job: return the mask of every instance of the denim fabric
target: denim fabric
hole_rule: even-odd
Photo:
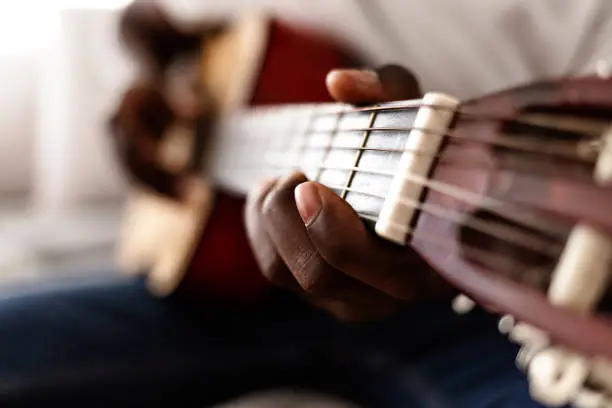
[[[529,399],[525,377],[514,367],[515,347],[496,332],[495,318],[478,311],[463,317],[454,316],[447,304],[422,304],[410,307],[392,319],[375,323],[353,324],[341,323],[287,295],[279,295],[254,311],[226,305],[195,303],[178,298],[156,299],[150,296],[141,280],[116,278],[101,282],[65,285],[0,296],[0,406],[18,406],[99,407],[203,407],[256,390],[292,387],[328,392],[369,407],[459,408],[540,407]]]

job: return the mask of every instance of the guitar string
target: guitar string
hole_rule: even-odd
[[[443,134],[429,131],[426,129],[419,129],[415,127],[410,128],[388,127],[384,128],[368,127],[366,128],[355,128],[348,130],[341,129],[340,131],[403,131],[420,130],[425,132],[434,133],[443,136],[447,136],[451,137],[456,136],[451,131]],[[372,112],[401,109],[410,106],[419,107],[428,106],[417,101],[412,104],[412,105],[404,103],[400,105],[386,106],[376,106],[372,108],[353,108],[345,112],[365,111]],[[427,156],[433,158],[437,158],[441,155],[436,154],[420,152],[413,149],[392,149],[380,148],[356,147],[346,146],[346,148],[359,151],[367,150],[387,152],[407,152]],[[523,150],[530,148],[526,146],[530,146],[532,151],[535,150],[533,146],[527,145],[522,141],[523,145],[514,143],[514,145],[510,148],[517,148]],[[562,152],[558,151],[554,152],[546,151],[543,153],[548,155],[559,154],[571,155],[572,151],[568,150]],[[456,190],[454,191],[444,193],[455,197],[458,195],[465,195],[466,191]],[[342,168],[342,170],[361,172],[365,172],[369,170],[357,167],[353,167],[351,168]],[[310,118],[312,121],[312,116],[322,115],[328,112],[338,115],[338,111],[333,112],[320,110],[319,112],[313,112]],[[492,140],[473,140],[473,138],[466,137],[464,139],[491,144]],[[497,142],[506,142],[506,145],[514,141],[513,139],[505,140],[502,138],[498,138]],[[480,196],[475,204],[482,206],[484,197]],[[335,146],[324,145],[325,148],[339,148]],[[404,175],[404,178],[412,178],[415,176]],[[420,180],[419,182],[423,185],[428,181]],[[499,210],[499,202],[493,209]],[[314,166],[321,170],[322,170],[324,166]],[[505,211],[501,211],[505,217],[508,213]],[[548,128],[563,130],[561,129],[555,128],[548,126]],[[439,108],[434,105],[428,105],[432,107]],[[389,176],[394,176],[394,174],[385,174]],[[533,226],[533,224],[528,223],[527,226]],[[306,146],[311,149],[315,146]],[[369,173],[374,173],[374,170],[370,170]],[[587,136],[593,136],[588,134],[582,133]],[[540,149],[538,149],[538,153],[542,153]],[[270,159],[266,156],[266,160]],[[360,192],[363,194],[368,192]],[[441,108],[446,109],[446,107],[442,107]],[[539,148],[544,146],[538,146]],[[449,185],[448,187],[453,187]]]
[[[349,150],[364,151],[410,153],[425,157],[439,159],[438,166],[458,166],[458,164],[463,164],[465,170],[491,170],[494,168],[492,163],[488,162],[473,162],[469,163],[455,159],[442,157],[442,154],[434,154],[416,149],[395,149],[343,146],[339,149]],[[382,175],[390,177],[393,177],[396,173],[380,171],[379,169],[370,169],[362,167],[325,166],[324,160],[319,164],[303,166],[309,169],[316,169],[320,172],[324,170],[333,170]],[[276,151],[267,151],[265,157],[267,164],[281,169],[283,168],[301,170],[302,166],[284,163],[282,159],[287,158],[285,154],[274,152]],[[317,147],[316,148],[322,147],[326,149],[336,150],[338,146],[330,146],[331,142]],[[249,171],[257,170],[258,165],[254,163],[254,167],[248,168],[244,166],[243,171]],[[301,149],[304,155],[313,150],[308,146]],[[531,226],[533,223],[533,219],[528,222],[519,222],[526,226]],[[518,168],[516,172],[525,172],[529,169],[523,168]],[[463,192],[456,191],[448,195],[455,196]],[[503,211],[499,211],[499,215],[506,215],[509,213]],[[405,175],[404,178],[409,178],[411,175]],[[498,207],[502,203],[496,203]],[[480,197],[477,199],[481,200],[484,198]],[[282,160],[275,159],[275,157]]]
[[[433,191],[459,199],[468,204],[480,207],[526,227],[531,228],[553,240],[558,241],[564,239],[565,233],[554,226],[547,225],[538,217],[526,212],[521,212],[519,207],[461,188],[410,174],[399,176],[406,180],[417,183]],[[331,166],[320,165],[308,167],[312,170],[341,170],[346,171],[351,170],[356,172],[391,177],[397,176],[394,172],[376,169],[369,169],[357,167]],[[352,187],[348,190],[356,194],[360,194],[384,200],[386,198],[383,194]],[[280,170],[289,170],[293,169],[302,171],[306,169],[296,165],[280,165],[276,164],[275,169]],[[470,221],[484,232],[486,224],[493,221],[483,221],[474,217],[474,221]],[[335,186],[328,183],[323,183],[329,188],[342,190],[342,186]],[[462,214],[451,214],[448,218],[457,219]],[[514,242],[520,246],[526,241]],[[550,249],[549,253],[553,253],[556,249]],[[403,201],[402,205],[406,205],[407,201]],[[413,201],[407,205],[414,205]],[[500,234],[499,238],[503,239]]]
[[[545,126],[551,129],[557,128],[549,125],[540,125],[528,120],[506,115],[488,113],[484,113],[478,109],[469,106],[461,105],[454,107],[422,103],[420,99],[411,101],[405,101],[385,103],[364,107],[356,107],[349,105],[338,103],[325,103],[317,105],[299,104],[292,105],[293,108],[310,107],[316,109],[314,118],[321,117],[339,115],[348,115],[358,113],[370,113],[375,112],[379,113],[408,111],[409,112],[415,113],[421,108],[428,108],[439,111],[455,113],[462,119],[480,121],[509,122],[507,123],[517,124]],[[275,113],[283,108],[267,107],[255,107],[249,109],[252,114],[266,114]],[[596,138],[599,134],[592,134]]]
[[[453,157],[446,157],[442,154],[434,154],[416,149],[394,149],[342,146],[336,150],[336,146],[320,145],[314,149],[304,148],[302,153],[307,154],[320,149],[335,151],[341,150],[350,151],[392,152],[405,153],[411,153],[416,156],[437,159],[436,168],[448,167],[452,167],[458,170],[472,171],[477,170],[490,171],[503,169],[496,166],[493,162],[488,161],[467,161],[463,158]],[[395,173],[360,166],[356,167],[348,166],[335,166],[325,165],[326,161],[324,157],[319,163],[302,164],[298,165],[294,160],[287,160],[286,152],[282,150],[266,150],[264,157],[267,165],[272,167],[299,170],[303,169],[314,170],[320,171],[327,170],[344,171],[394,177]],[[241,164],[239,171],[254,171],[261,170],[261,163],[252,163],[252,166]],[[523,167],[512,169],[516,174],[530,172],[535,169],[528,167]],[[540,163],[532,163],[536,166]],[[317,176],[314,180],[316,181],[319,177]]]
[[[542,222],[533,216],[519,216],[521,209],[515,206],[511,206],[507,203],[502,202],[480,194],[476,194],[462,188],[445,183],[440,183],[432,180],[409,174],[399,176],[406,180],[417,183],[430,189],[446,195],[452,196],[472,205],[478,206],[498,215],[503,216],[526,227],[533,228],[538,225],[535,229],[544,234],[560,237],[564,235],[556,228],[550,226],[544,226]],[[303,166],[296,164],[295,161],[289,160],[288,163],[281,160],[274,160],[273,156],[267,155],[265,160],[269,166],[279,170],[316,170],[320,172],[324,170],[353,171],[357,173],[369,174],[390,177],[397,176],[395,172],[362,167],[338,166],[330,166],[323,163]],[[233,168],[233,170],[251,172],[261,169],[256,164],[255,167],[249,167],[243,166],[241,169]],[[371,192],[353,189],[353,192],[367,195]],[[482,167],[491,170],[491,164],[486,164]],[[472,164],[468,169],[476,169]],[[450,163],[439,163],[439,165],[445,165]]]
[[[599,139],[601,135],[573,129],[565,129],[562,127],[556,127],[548,125],[536,124],[542,130],[570,131],[585,137],[595,139],[595,143],[591,142],[587,144],[580,145],[576,143],[566,143],[570,146],[560,146],[559,142],[554,146],[551,142],[547,145],[529,145],[523,141],[516,141],[513,139],[503,140],[505,138],[477,140],[473,136],[469,137],[464,136],[463,139],[490,145],[496,144],[509,148],[565,158],[566,159],[577,159],[588,162],[594,160],[594,154],[603,147],[603,142]],[[400,106],[377,106],[373,108],[367,108],[349,109],[344,113],[357,112],[369,112],[376,111],[381,112],[393,110],[399,110],[409,107],[428,107],[424,104],[413,103]],[[479,113],[470,117],[471,119],[481,121],[487,120],[496,122],[503,121],[516,124],[521,124],[534,125],[532,122],[520,120],[516,118],[491,115],[483,115]],[[529,265],[524,265],[522,269],[533,272],[531,278],[535,277],[540,281],[546,278],[546,271],[542,270],[535,270]],[[479,248],[469,248],[470,252],[479,254],[480,258],[492,259],[490,257],[500,257],[496,254]],[[418,130],[414,129],[389,128],[385,129],[381,128],[375,128],[373,129],[351,129],[342,131],[358,130],[383,131],[401,131]],[[434,236],[427,240],[432,244],[439,245],[443,241],[449,241],[450,246],[457,245],[446,238],[441,240],[442,236]],[[463,109],[452,109],[452,111],[461,113],[465,117],[469,117],[471,113]],[[440,136],[454,137],[457,139],[459,135],[449,132]],[[498,267],[499,263],[495,260],[488,262],[490,266]],[[436,109],[451,110],[447,108],[433,105],[428,106]],[[378,150],[397,151],[402,152],[407,149],[380,149]],[[512,262],[515,266],[522,263],[513,258]],[[424,234],[420,231],[419,236],[420,240],[424,238]],[[408,226],[403,226],[406,230],[407,235],[410,232]],[[375,222],[379,220],[372,216],[371,220]],[[434,158],[440,155],[428,154]],[[425,133],[427,133],[427,129],[419,129]],[[584,149],[582,155],[579,149]],[[551,146],[558,149],[551,150]],[[423,152],[416,152],[416,154],[423,154]],[[504,211],[502,215],[508,215]],[[558,147],[564,149],[559,151]],[[455,187],[447,185],[446,187]],[[442,186],[446,183],[441,183]],[[465,245],[462,246],[467,249]]]
[[[465,219],[464,215],[460,213],[438,205],[425,203],[420,203],[416,201],[403,198],[398,198],[398,204],[412,209],[416,209],[432,216],[456,223],[499,239],[505,240],[510,243],[548,256],[557,256],[564,247],[548,243],[537,236],[524,231],[516,230],[509,226],[498,222],[490,221],[483,221],[480,219]],[[353,188],[347,188],[348,192],[384,199],[386,197],[379,193],[372,192]],[[329,189],[339,189],[344,187],[338,185],[326,184]]]
[[[533,234],[496,222],[475,218],[465,219],[463,214],[440,206],[408,200],[400,200],[400,205],[417,209],[425,213],[448,220],[537,253],[556,258],[562,249],[558,242],[564,235],[554,228],[544,228],[532,214],[520,212],[520,208],[513,206],[454,185],[412,175],[401,175],[401,177],[417,183],[439,193],[459,199],[505,217],[533,229],[538,224],[538,231],[554,235],[556,242],[551,243]],[[490,138],[479,138],[472,135],[458,135],[454,132],[443,133],[415,127],[370,127],[334,128],[340,132],[359,132],[363,131],[380,132],[400,132],[419,131],[449,138],[448,142],[464,141],[499,146],[511,149],[566,159],[593,160],[587,155],[581,155],[579,150],[580,146],[577,142],[540,144],[535,141],[497,136]],[[321,148],[400,153],[409,153],[440,159],[440,154],[412,149],[397,149],[345,146],[333,146],[330,137],[327,145],[321,146],[310,144],[296,147],[303,153]],[[509,254],[493,252],[461,243],[461,247],[490,267],[498,268],[501,260],[508,261]],[[435,245],[457,248],[458,243],[441,235],[412,230],[407,226],[401,226],[407,234]],[[352,108],[342,112],[317,112],[312,116],[321,116],[328,113],[339,114],[359,112],[380,112],[405,109],[407,104],[391,106],[379,106],[372,108]],[[368,169],[356,166],[350,168],[339,166],[334,169],[340,170],[383,175],[389,177],[398,176],[393,172],[376,169]],[[548,278],[545,270],[534,269],[532,265],[525,264],[517,270],[533,272],[530,281],[535,277],[541,281]],[[479,120],[506,121],[516,123],[528,123],[515,118],[475,115],[472,119]],[[352,193],[370,195],[382,200],[386,196],[354,187],[336,186],[338,189],[343,188]],[[562,132],[572,130],[545,125],[538,125],[541,130],[549,129]],[[361,217],[377,223],[378,218],[362,212],[357,212]],[[335,168],[323,164],[315,166],[306,166],[317,168],[320,175],[323,170]],[[587,138],[599,138],[595,134],[573,131]],[[278,169],[300,168],[300,165],[280,166],[276,163]],[[591,143],[587,146],[594,152],[600,145]],[[467,118],[471,114],[463,108],[460,113]],[[522,263],[512,257],[513,268]],[[412,107],[424,107],[428,105],[414,103]],[[264,158],[269,162],[274,151]],[[429,106],[440,110],[446,107]],[[438,165],[446,161],[442,157]],[[330,184],[326,184],[330,189],[335,187]],[[323,133],[314,128],[313,132]],[[336,118],[336,127],[340,119]]]
[[[513,244],[530,250],[535,253],[554,257],[559,254],[554,251],[560,251],[562,246],[552,246],[530,234],[513,234],[513,238],[507,239],[505,226],[479,220],[462,224],[481,232],[507,241]],[[541,288],[541,283],[546,281],[550,272],[543,269],[534,269],[532,265],[520,262],[512,258],[513,269],[520,271],[520,276],[510,276],[515,282],[518,278],[521,282],[537,288]],[[500,261],[509,261],[508,255],[496,253],[481,248],[477,248],[466,244],[461,244],[461,248],[468,251],[473,256],[490,267],[499,267]],[[457,244],[447,237],[437,234],[432,234],[413,230],[406,226],[401,226],[407,237],[411,235],[419,239],[435,245],[451,249],[456,248]],[[401,205],[411,206],[429,214],[456,222],[460,221],[461,215],[440,206],[434,206],[430,204],[421,205],[413,201],[402,200]],[[349,187],[349,192],[373,196],[382,199],[386,196],[371,192]],[[361,211],[356,211],[361,218],[377,223],[378,218]],[[440,191],[450,193],[444,189],[444,183],[435,183],[428,183],[432,189],[439,187]],[[344,185],[325,184],[329,188],[343,190]],[[530,247],[527,243],[535,245]],[[413,180],[418,177],[412,176]],[[474,197],[479,196],[472,193]],[[412,235],[416,231],[417,235]]]
[[[578,132],[585,138],[591,138],[590,140],[570,141],[555,141],[555,143],[541,143],[534,138],[526,139],[518,133],[512,137],[502,136],[497,136],[493,138],[480,138],[469,135],[462,135],[451,132],[439,132],[419,127],[356,127],[354,128],[340,128],[335,131],[339,133],[360,132],[405,132],[418,131],[435,136],[449,137],[454,144],[458,141],[465,141],[485,145],[491,145],[524,152],[539,154],[561,159],[589,162],[593,160],[593,153],[601,149],[603,142],[597,139],[592,139],[601,137],[585,132]],[[353,146],[338,146],[326,144],[322,145],[313,145],[306,142],[303,147],[311,149],[324,149],[328,148],[340,150],[345,149],[358,149],[366,151],[371,151],[395,153],[413,153],[426,157],[440,157],[431,153],[427,156],[424,152],[413,149],[365,147]],[[314,128],[310,134],[325,134],[332,131],[328,129],[321,130]],[[565,131],[561,128],[545,127],[552,130]],[[254,141],[254,137],[249,138]]]
[[[369,106],[361,107],[357,107],[345,104],[339,103],[307,104],[295,104],[289,106],[297,108],[315,106],[317,110],[314,115],[319,117],[340,114],[363,113],[386,112],[410,109],[425,108],[429,108],[441,111],[459,112],[472,113],[464,107],[452,107],[440,105],[423,103],[421,99],[417,100],[410,100],[385,103]],[[260,112],[266,113],[279,109],[274,107],[255,107],[248,110],[255,113]]]
[[[594,151],[598,146],[590,145],[577,145],[577,143],[569,142],[565,143],[561,146],[545,145],[521,146],[517,143],[501,141],[499,143],[475,140],[470,140],[470,142],[486,144],[495,144],[502,145],[510,150],[519,150],[525,152],[539,154],[563,160],[568,160],[587,163],[593,161],[589,151]],[[443,154],[429,152],[424,150],[403,148],[366,147],[345,145],[314,144],[306,143],[300,147],[310,151],[323,149],[340,150],[352,150],[367,151],[385,153],[411,153],[416,156],[430,158],[440,158]],[[355,132],[363,131],[386,130],[388,129],[364,129],[351,129]],[[268,153],[281,153],[282,151],[269,150]],[[451,140],[450,144],[459,144],[457,141]]]
[[[463,243],[459,244],[455,241],[444,235],[435,233],[429,233],[412,229],[403,225],[403,230],[406,236],[417,240],[425,242],[429,245],[440,247],[452,251],[462,250],[467,253],[468,257],[473,257],[490,268],[500,268],[501,265],[509,265],[509,261],[513,269],[512,274],[506,276],[515,282],[528,285],[535,289],[545,290],[548,284],[553,270],[548,270],[541,267],[535,267],[511,256],[506,254],[494,252],[467,244]],[[375,217],[358,213],[362,217],[375,223],[379,220]],[[501,267],[507,271],[507,268]]]

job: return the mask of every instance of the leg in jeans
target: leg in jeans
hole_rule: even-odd
[[[161,406],[174,406],[179,398],[185,407],[211,404],[257,389],[301,385],[305,387],[343,389],[345,381],[337,381],[344,373],[334,372],[334,363],[339,370],[346,366],[327,361],[325,346],[337,325],[330,319],[290,298],[274,299],[257,311],[247,311],[211,305],[196,306],[180,299],[159,300],[150,297],[141,281],[120,279],[96,284],[74,285],[2,297],[0,301],[0,396],[7,404],[37,406],[39,402],[65,407],[74,406]]]
[[[102,283],[43,290],[0,298],[0,406],[38,406],[42,402],[54,406],[152,406],[203,407],[261,389],[298,387],[336,394],[366,406],[385,407],[538,407],[528,397],[525,379],[514,367],[514,348],[495,332],[494,320],[482,314],[459,318],[454,316],[447,305],[420,305],[389,321],[354,325],[340,323],[290,297],[278,297],[257,310],[247,311],[212,305],[195,306],[181,299],[158,300],[150,297],[141,281],[121,279]]]

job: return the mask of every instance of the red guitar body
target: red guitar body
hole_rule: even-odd
[[[252,303],[264,298],[270,287],[259,271],[246,237],[243,213],[245,198],[217,190],[213,209],[184,277],[177,291],[185,295]],[[317,102],[326,102],[331,101],[325,86],[326,75],[330,70],[348,65],[347,53],[333,42],[311,33],[300,31],[279,21],[271,21],[268,25],[268,39],[265,54],[260,64],[255,86],[247,103],[251,106],[278,104]]]

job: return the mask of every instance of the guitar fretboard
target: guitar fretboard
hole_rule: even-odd
[[[384,104],[372,109],[357,109],[341,104],[307,105],[256,108],[221,120],[209,153],[207,174],[212,176],[214,181],[224,187],[244,194],[267,178],[283,176],[293,170],[301,170],[312,180],[318,181],[332,189],[343,198],[361,215],[374,218],[378,215],[405,147],[418,107],[418,101]]]

